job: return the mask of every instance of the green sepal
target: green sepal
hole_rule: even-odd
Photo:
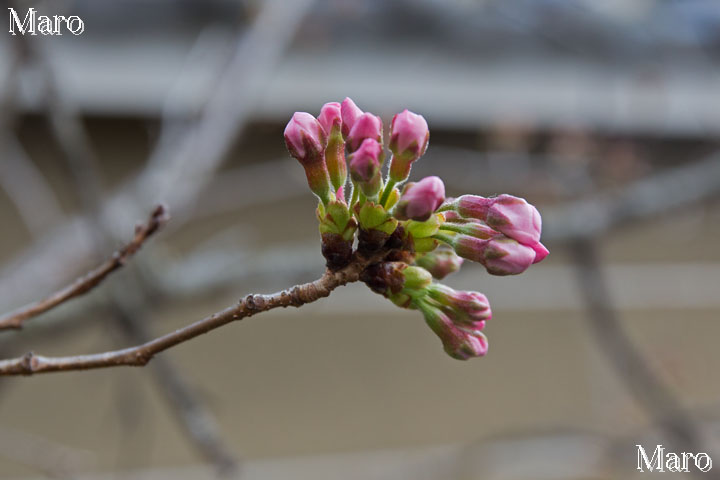
[[[385,204],[386,205],[386,209],[389,211],[396,205],[400,198],[400,192],[397,188],[393,188],[391,191]]]
[[[343,201],[335,200],[328,203],[327,207],[320,203],[316,211],[316,215],[319,222],[319,230],[321,234],[330,233],[341,235],[344,240],[348,241],[352,239],[357,227],[357,222],[353,219],[347,206]]]
[[[386,297],[393,303],[398,306],[402,308],[413,308],[411,304],[412,298],[407,294],[400,292],[401,293],[390,294]]]
[[[390,217],[382,224],[374,228],[377,230],[379,230],[389,235],[391,235],[396,229],[398,225],[398,221],[394,218]]]
[[[422,222],[411,220],[404,223],[405,230],[411,234],[415,240],[433,236],[439,231],[440,227],[444,221],[442,214],[434,214],[427,221]]]
[[[350,211],[345,203],[340,201],[329,202],[327,209],[327,215],[329,215],[333,222],[341,231],[345,229],[351,217]]]
[[[427,238],[422,238],[414,239],[414,247],[416,253],[424,253],[432,251],[436,248],[439,244],[438,240],[429,237]]]
[[[432,284],[432,275],[428,271],[421,267],[417,266],[409,266],[402,271],[405,279],[404,289],[417,291],[424,290]]]
[[[394,232],[398,225],[398,221],[390,216],[388,212],[381,206],[369,201],[367,201],[358,208],[357,207],[359,223],[364,230],[378,230],[390,235]]]
[[[365,229],[372,229],[380,225],[390,217],[387,211],[380,206],[372,202],[367,201],[359,208],[359,222],[361,227]]]

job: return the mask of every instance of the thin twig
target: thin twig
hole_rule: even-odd
[[[49,56],[40,48],[30,50],[46,76],[45,102],[51,129],[61,152],[69,166],[72,180],[78,193],[86,215],[94,220],[95,227],[92,232],[94,254],[99,256],[100,246],[112,242],[114,236],[99,209],[105,200],[101,193],[105,190],[99,168],[99,161],[94,152],[77,108],[62,96],[54,66]],[[211,412],[191,388],[182,371],[170,358],[166,357],[152,364],[149,372],[181,427],[185,430],[192,445],[224,475],[237,471],[238,462],[222,440],[217,422]],[[132,344],[142,344],[152,339],[145,313],[146,305],[142,304],[146,298],[141,282],[134,282],[125,277],[111,291],[111,300],[108,308],[110,315],[126,338]]]
[[[266,2],[249,28],[238,38],[234,54],[213,86],[193,125],[176,141],[159,141],[150,156],[146,168],[97,208],[102,218],[123,219],[137,216],[141,205],[160,199],[171,206],[178,219],[177,226],[191,219],[183,213],[192,207],[203,188],[221,165],[233,141],[240,133],[252,114],[258,94],[264,87],[274,67],[292,42],[294,33],[313,4],[313,0],[286,2],[274,0]],[[0,270],[0,303],[23,294],[29,284],[38,289],[38,281],[50,289],[59,283],[58,274],[84,257],[86,245],[91,244],[95,229],[87,226],[92,222],[85,216],[76,216],[51,231],[6,267]],[[43,271],[45,275],[39,279],[29,272]]]
[[[120,268],[140,249],[144,242],[160,228],[169,218],[165,207],[160,205],[155,208],[147,222],[136,227],[135,235],[131,242],[115,252],[111,257],[96,268],[85,275],[77,279],[71,284],[50,295],[42,300],[32,303],[0,317],[0,329],[17,329],[22,328],[23,323],[29,319],[39,315],[75,297],[84,294],[98,285],[111,273]]]
[[[357,258],[348,266],[335,272],[328,271],[319,279],[312,282],[296,286],[270,295],[256,294],[249,295],[236,304],[187,326],[140,345],[124,349],[94,354],[60,357],[46,357],[30,352],[20,357],[0,361],[0,375],[28,375],[50,372],[93,369],[121,366],[144,366],[157,354],[200,335],[237,320],[279,307],[299,307],[326,297],[338,287],[358,280],[363,269],[376,259],[363,259]]]

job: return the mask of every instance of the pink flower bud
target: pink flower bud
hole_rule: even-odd
[[[411,164],[421,157],[426,151],[429,139],[429,130],[426,120],[422,116],[406,110],[394,116],[391,124],[390,143],[389,145],[393,155],[390,166],[390,179],[395,182],[401,182],[407,179],[409,176]]]
[[[285,129],[284,134],[286,145],[292,156],[298,160],[303,166],[321,161],[324,157],[324,151],[327,144],[327,136],[321,124],[311,115],[305,112],[295,112]]]
[[[362,143],[366,139],[373,139],[382,145],[382,122],[379,117],[370,113],[364,113],[359,117],[357,118],[347,137],[347,143],[350,151],[355,151]]]
[[[448,355],[459,360],[466,360],[472,357],[484,356],[487,352],[488,348],[487,338],[479,329],[475,330],[469,330],[461,328],[454,324],[450,317],[436,308],[424,302],[417,306],[422,310],[426,322],[437,336],[441,339],[444,349]]]
[[[357,107],[353,100],[348,97],[346,97],[341,105],[342,131],[343,137],[347,137],[351,129],[359,116],[363,115],[363,111]]]
[[[410,219],[418,221],[423,221],[428,220],[435,211],[441,205],[444,200],[445,189],[442,181],[437,175],[424,178],[416,183],[407,185],[396,207],[394,214],[397,219]]]
[[[481,239],[461,234],[453,237],[451,241],[457,254],[465,258],[482,264],[490,274],[503,276],[523,273],[534,261],[537,253],[531,248],[505,236],[500,236],[489,239]]]
[[[456,254],[453,250],[445,248],[446,249],[438,249],[420,256],[416,259],[416,263],[430,272],[433,277],[440,280],[453,273],[459,270],[464,260]]]
[[[382,148],[376,140],[368,138],[364,140],[358,149],[349,157],[350,163],[350,172],[352,180],[358,185],[366,196],[371,197],[378,193],[381,185],[380,163],[379,158],[381,154]]]
[[[492,318],[492,314],[487,297],[481,293],[469,291],[457,291],[451,288],[441,284],[432,284],[428,290],[429,296],[439,304],[445,313],[447,313],[456,325],[465,329],[476,329],[481,330],[484,326],[484,322]]]
[[[328,135],[328,143],[325,152],[326,161],[328,172],[333,186],[336,190],[341,187],[346,183],[347,177],[347,166],[345,158],[345,144],[341,132],[342,121],[341,116],[341,105],[337,102],[331,102],[325,104],[322,108],[318,120]]]
[[[497,230],[525,245],[533,245],[539,242],[541,233],[541,216],[536,208],[523,199],[509,195],[504,194],[494,198],[494,202],[488,211],[486,223]]]
[[[341,107],[340,103],[336,102],[330,102],[323,105],[318,118],[319,123],[321,124],[326,134],[331,135],[333,128],[340,129],[342,124]]]
[[[531,246],[535,252],[535,258],[533,262],[533,263],[537,263],[543,260],[549,253],[549,250],[541,243],[539,242]]]
[[[492,228],[499,231],[525,245],[531,246],[539,242],[541,231],[541,218],[537,209],[524,199],[504,194],[497,197],[489,198],[471,195],[465,195],[458,198],[455,202],[455,207],[460,215],[467,218],[474,218],[484,221]]]
[[[296,112],[291,119],[286,127],[284,134],[286,145],[291,155],[299,161],[305,170],[309,187],[326,205],[329,200],[330,196],[330,181],[325,159],[325,150],[327,143],[327,137],[320,123],[311,115],[305,112]]]
[[[492,203],[493,199],[475,195],[462,195],[455,200],[454,205],[457,212],[461,217],[477,219],[484,221],[487,217],[487,210]]]
[[[503,235],[501,233],[491,228],[486,224],[480,221],[469,221],[457,228],[463,233],[479,239],[489,239]]]
[[[467,223],[472,221],[463,217],[455,211],[450,210],[443,212],[443,214],[445,221],[455,223]]]

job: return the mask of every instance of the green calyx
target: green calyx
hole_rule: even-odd
[[[427,288],[432,284],[432,275],[428,271],[421,267],[415,266],[409,266],[402,271],[405,280],[403,286],[403,291],[407,293],[410,291],[421,291],[424,293]]]
[[[334,200],[329,202],[326,206],[321,203],[319,203],[316,213],[319,223],[319,230],[321,234],[330,233],[341,235],[344,240],[348,241],[352,240],[358,224],[351,214],[346,203],[341,200]]]
[[[415,240],[430,237],[438,233],[444,221],[442,214],[433,214],[428,220],[421,222],[413,220],[404,221],[403,225],[406,231],[412,235]]]
[[[346,184],[347,177],[347,166],[344,152],[345,148],[344,142],[339,127],[334,126],[328,138],[328,144],[325,151],[326,163],[331,182],[335,190]]]
[[[367,201],[362,204],[358,204],[355,208],[360,227],[365,230],[378,230],[390,235],[394,232],[398,225],[398,221],[392,217],[382,206],[371,201]]]

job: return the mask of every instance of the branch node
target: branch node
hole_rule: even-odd
[[[266,302],[263,296],[254,294],[249,294],[244,300],[244,304],[246,309],[252,312],[258,312],[264,310],[266,307]]]
[[[33,352],[29,351],[23,356],[22,361],[22,368],[25,375],[31,375],[37,367],[37,360]]]
[[[294,286],[290,291],[290,304],[295,307],[299,307],[306,303],[302,298],[302,291],[299,286]]]

